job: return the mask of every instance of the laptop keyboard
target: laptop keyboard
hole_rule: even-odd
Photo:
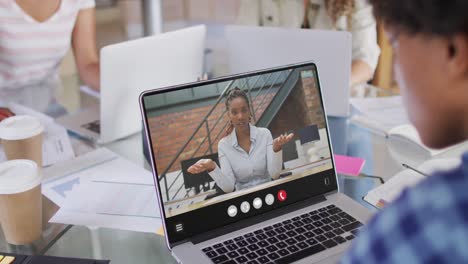
[[[231,264],[242,263],[254,264],[273,263],[290,263],[322,251],[336,246],[354,238],[362,224],[351,216],[344,212],[339,208],[333,205],[330,205],[292,218],[222,242],[202,249],[203,252],[211,259],[213,263]]]
[[[100,134],[100,120],[98,120],[82,125],[82,127],[98,134]]]

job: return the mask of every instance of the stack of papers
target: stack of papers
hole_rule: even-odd
[[[161,228],[162,223],[160,217],[153,178],[151,173],[125,159],[105,148],[100,148],[68,162],[59,163],[44,170],[45,179],[43,183],[43,194],[60,206],[60,210],[53,216],[50,222],[57,223],[111,228],[143,232],[154,233]]]
[[[405,109],[403,105],[401,96],[393,96],[389,97],[365,98],[352,98],[350,101],[351,105],[360,113],[351,117],[351,122],[361,125],[380,133],[387,135],[390,130],[399,126],[409,124],[409,121]]]
[[[75,155],[68,135],[66,129],[56,124],[52,118],[46,115],[21,105],[11,103],[9,107],[11,111],[18,115],[26,115],[33,116],[39,119],[42,124],[44,125],[45,129],[43,136],[43,144],[42,148],[43,158],[43,166],[48,166],[56,163],[74,158]],[[2,147],[0,144],[0,162],[6,161],[6,156]]]

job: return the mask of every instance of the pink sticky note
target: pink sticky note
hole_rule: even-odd
[[[365,160],[361,158],[355,157],[346,156],[334,154],[334,157],[336,169],[337,173],[347,175],[354,176],[358,176],[360,173],[365,164]]]

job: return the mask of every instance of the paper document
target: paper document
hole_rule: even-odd
[[[392,202],[399,197],[399,196],[404,189],[414,186],[426,178],[426,177],[410,169],[405,169],[394,176],[384,184],[368,192],[368,193],[363,199],[376,207],[380,208],[386,204]],[[442,171],[452,169],[460,165],[462,160],[459,158],[451,158],[447,159],[436,159],[428,160],[416,169],[429,175],[437,171]]]
[[[359,124],[367,127],[381,133],[386,134],[393,128],[402,125],[409,124],[409,122],[404,106],[403,107],[401,96],[393,96],[391,97],[363,98],[354,98],[350,99],[351,105],[360,113],[351,117],[351,122]]]
[[[56,124],[52,118],[46,115],[26,107],[13,103],[8,106],[15,114],[28,115],[33,116],[39,119],[45,128],[43,136],[43,144],[42,148],[43,158],[43,166],[48,166],[56,163],[60,161],[68,160],[74,158],[75,155],[68,135],[66,129]],[[6,157],[2,146],[0,144],[0,162],[5,161]]]
[[[68,161],[58,163],[46,168],[44,168],[43,173],[44,178],[42,184],[42,193],[59,206],[62,206],[68,192],[72,191],[72,189],[82,181],[82,178],[87,178],[91,179],[104,173],[104,175],[108,175],[108,172],[98,171],[94,170],[95,166],[99,168],[99,165],[107,163],[118,158],[118,157],[111,152],[105,149],[98,149]]]
[[[101,148],[88,153],[73,160],[57,164],[44,170],[45,179],[43,183],[43,194],[62,207],[49,222],[121,229],[134,231],[155,233],[162,225],[160,217],[152,174],[148,171],[136,165],[107,149]]]
[[[83,182],[94,180],[103,180],[124,183],[128,182],[131,183],[150,184],[154,185],[152,174],[146,170],[121,157],[108,149],[100,148],[68,161],[58,163],[43,170],[44,179],[42,186],[42,193],[58,205],[62,206],[68,193],[76,186]]]
[[[358,98],[354,98],[350,99],[350,104],[360,112],[364,114],[389,109],[403,108],[401,96],[389,96],[387,97],[378,97]]]
[[[70,210],[109,215],[147,217],[155,217],[159,218],[160,215],[157,206],[156,192],[154,184],[124,183],[95,180],[82,183],[75,188],[67,197],[61,208]]]
[[[350,122],[371,130],[386,137],[389,151],[392,156],[397,162],[408,161],[418,164],[446,150],[447,149],[437,150],[429,148],[423,144],[415,127],[410,124],[404,107],[402,103],[401,96],[393,96],[391,97],[367,98],[356,98],[351,100],[351,104],[359,112],[350,118]]]
[[[155,233],[162,225],[156,198],[156,192],[153,184],[144,185],[140,184],[118,183],[108,182],[93,181],[79,184],[67,197],[64,204],[56,215],[49,222],[54,222],[81,225],[102,227],[143,232]]]
[[[66,129],[54,123],[47,126],[44,136],[43,147],[42,145],[43,159],[43,166],[49,166],[61,161],[73,159],[75,155]]]
[[[434,149],[430,148],[423,144],[420,138],[419,134],[414,126],[407,124],[409,125],[404,125],[393,128],[388,132],[388,138],[389,150],[395,152],[408,152],[409,155],[416,156],[417,154],[424,156],[420,159],[425,160],[429,159],[433,156],[443,152],[449,148],[439,149]],[[412,158],[410,157],[403,157],[403,161]],[[398,154],[395,155],[398,156]]]

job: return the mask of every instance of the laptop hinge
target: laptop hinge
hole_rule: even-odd
[[[256,216],[247,219],[213,230],[194,236],[190,240],[193,244],[197,244],[219,236],[256,224],[288,213],[299,210],[308,206],[322,202],[326,200],[325,195],[320,195],[287,206]]]

